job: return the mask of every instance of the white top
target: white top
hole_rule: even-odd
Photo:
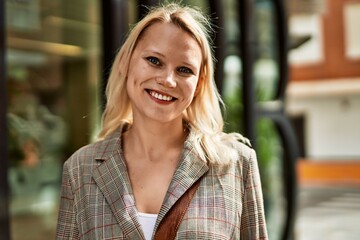
[[[151,240],[155,225],[158,214],[151,214],[138,212],[139,216],[139,220],[143,230],[145,237],[146,240]]]

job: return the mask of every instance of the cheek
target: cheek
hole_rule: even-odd
[[[187,84],[186,89],[184,89],[185,92],[188,96],[190,102],[192,102],[197,93],[197,89],[198,81],[194,81],[192,82]]]
[[[138,85],[139,81],[139,77],[137,73],[137,72],[132,69],[129,69],[127,80],[126,84],[128,91],[133,89]]]
[[[129,81],[128,84],[134,86],[139,86],[144,82],[148,80],[153,74],[151,71],[148,67],[141,64],[137,64],[136,67],[130,68],[128,74],[129,79],[127,80]]]
[[[127,85],[130,86],[132,85],[133,86],[137,84],[139,72],[141,72],[142,67],[141,65],[141,61],[140,64],[138,58],[135,53],[134,55],[130,61],[129,65],[128,74],[127,73],[128,80]]]
[[[128,86],[134,83],[135,79],[134,78],[134,71],[132,67],[130,67],[127,75],[127,84]]]

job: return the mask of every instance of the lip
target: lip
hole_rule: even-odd
[[[156,90],[152,89],[145,89],[145,90],[151,99],[158,103],[165,104],[169,104],[177,100],[177,98],[173,96],[168,94],[161,91]],[[160,99],[152,95],[154,94],[154,93],[162,95],[162,96],[171,98],[171,100],[166,100]]]

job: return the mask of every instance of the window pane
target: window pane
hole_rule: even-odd
[[[100,25],[100,0],[65,0],[59,1],[47,0],[15,1],[7,0],[6,5],[7,63],[8,111],[7,115],[9,130],[8,140],[9,146],[9,160],[8,179],[10,190],[10,204],[11,230],[12,239],[53,239],[55,234],[62,167],[63,162],[79,147],[88,143],[96,133],[100,115],[99,92],[99,81],[101,74]]]
[[[285,198],[283,161],[285,161],[283,151],[284,151],[278,131],[274,123],[270,119],[264,118],[260,118],[256,124],[257,137],[256,141],[257,151],[257,155],[259,163],[263,193],[264,198],[265,210],[269,239],[281,239],[285,222],[287,207],[287,201]]]
[[[278,48],[277,30],[276,28],[274,4],[272,0],[257,0],[254,17],[255,17],[255,31],[257,46],[255,55],[254,68],[253,70],[257,100],[260,101],[274,100],[276,93],[279,81],[278,58]]]
[[[243,113],[242,84],[241,77],[242,79],[242,71],[241,58],[236,55],[230,55],[225,58],[224,65],[224,76],[223,89],[222,94],[224,102],[226,106],[226,113],[224,117],[226,122],[225,127],[228,132],[234,132],[244,133]]]

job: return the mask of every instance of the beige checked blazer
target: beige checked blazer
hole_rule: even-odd
[[[239,155],[234,158],[229,166],[210,165],[199,159],[189,136],[184,145],[180,161],[169,187],[155,225],[155,230],[159,223],[180,196],[198,179],[203,176],[200,184],[178,229],[176,239],[268,239],[264,216],[262,193],[255,151],[240,142],[236,147]],[[64,164],[60,206],[57,226],[56,239],[128,239],[132,240],[145,239],[141,228],[122,150],[121,137],[123,126],[119,129],[105,139],[86,146],[79,150],[69,159]]]

